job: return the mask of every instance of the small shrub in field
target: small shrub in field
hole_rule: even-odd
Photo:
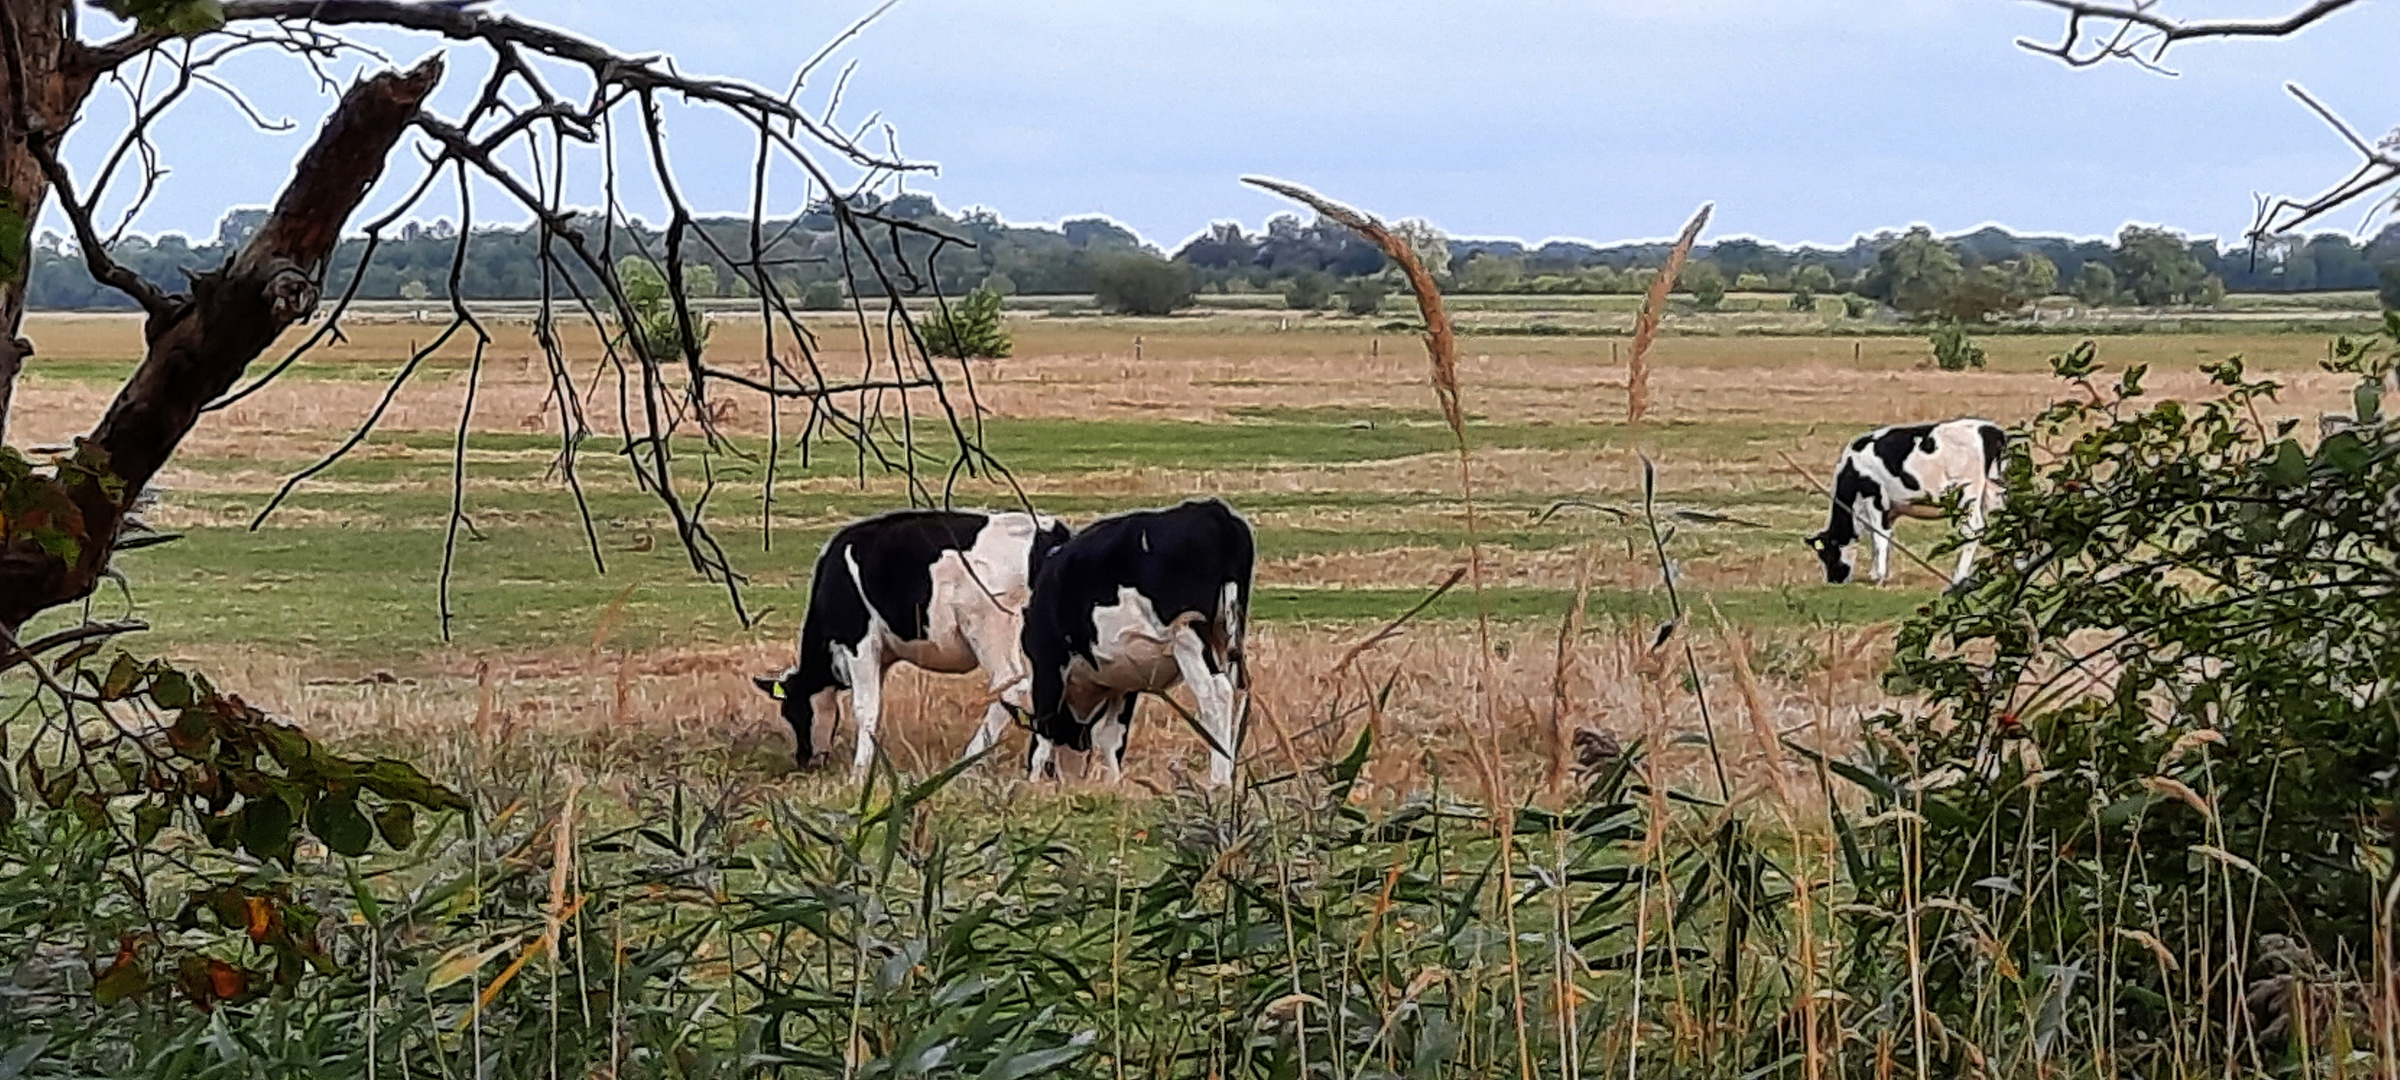
[[[664,360],[685,360],[687,351],[682,317],[678,312],[666,276],[655,264],[639,256],[627,256],[618,263],[617,277],[636,320],[627,332],[641,341],[652,356]],[[715,295],[717,283],[713,269],[705,265],[691,265],[683,270],[687,298]],[[712,326],[706,313],[689,309],[691,351],[705,348]]]
[[[1862,320],[1872,316],[1878,303],[1871,298],[1854,293],[1845,293],[1840,298],[1843,305],[1844,317],[1854,320]]]
[[[1935,363],[1941,370],[1956,372],[1971,368],[1980,369],[1986,365],[1986,351],[1968,335],[1962,325],[1954,321],[1944,321],[1936,326],[1929,337]]]
[[[1308,271],[1295,276],[1286,285],[1283,292],[1285,304],[1288,309],[1299,311],[1318,311],[1323,309],[1332,297],[1332,285],[1328,276],[1319,271]]]
[[[1679,288],[1690,293],[1698,307],[1703,310],[1714,310],[1723,300],[1727,292],[1727,283],[1722,273],[1713,263],[1698,261],[1686,267],[1676,282]]]
[[[1191,306],[1196,299],[1188,267],[1142,252],[1127,252],[1109,256],[1098,263],[1094,270],[1096,300],[1103,309],[1112,313],[1162,317]]]
[[[799,304],[803,310],[818,311],[837,310],[843,306],[843,293],[839,284],[832,281],[816,281],[808,284],[800,291]]]
[[[920,328],[926,350],[933,356],[961,359],[995,359],[1009,356],[1014,346],[1001,314],[1003,297],[998,291],[978,287],[956,304],[928,316]]]
[[[1791,311],[1799,313],[1813,313],[1815,309],[1816,297],[1813,291],[1805,287],[1795,288],[1790,296],[1788,304]]]
[[[1367,316],[1379,313],[1390,290],[1389,285],[1379,277],[1358,277],[1346,283],[1341,290],[1344,308],[1350,315]]]

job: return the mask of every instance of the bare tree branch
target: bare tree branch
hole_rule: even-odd
[[[2184,41],[2208,38],[2272,38],[2292,35],[2343,9],[2353,6],[2358,0],[2316,0],[2282,18],[2178,20],[2161,13],[2158,0],[2138,0],[2132,3],[2095,3],[2088,0],[2030,0],[2065,13],[2067,22],[2061,39],[2053,45],[2021,37],[2016,44],[2028,50],[2057,58],[2073,66],[2090,66],[2113,59],[2125,59],[2153,67],[2170,47]],[[2107,28],[2095,34],[2087,29],[2086,22],[2099,22]]]
[[[244,370],[283,330],[316,308],[322,274],[349,216],[383,172],[385,159],[441,76],[444,67],[437,57],[406,73],[387,73],[365,80],[347,93],[307,152],[262,227],[224,267],[195,278],[192,298],[172,320],[152,320],[147,354],[84,444],[101,468],[50,478],[81,514],[77,553],[71,562],[25,539],[0,545],[0,629],[13,630],[38,611],[88,594],[106,567],[129,504],[187,436],[205,404],[235,384]]]
[[[738,572],[705,521],[724,455],[753,462],[760,454],[726,434],[709,392],[758,391],[770,410],[769,472],[785,440],[778,402],[809,402],[798,445],[805,464],[813,439],[840,439],[857,449],[862,482],[870,466],[905,477],[912,501],[933,502],[918,466],[937,462],[951,477],[985,475],[1016,484],[980,444],[980,407],[965,363],[960,368],[968,400],[953,403],[946,374],[926,350],[907,303],[940,288],[934,262],[961,239],[857,205],[851,198],[925,166],[902,159],[887,129],[888,150],[874,151],[783,97],[743,82],[687,76],[669,58],[628,56],[566,32],[490,13],[476,0],[225,0],[225,48],[198,58],[185,40],[139,29],[102,44],[70,46],[85,79],[111,75],[128,62],[146,65],[133,90],[136,120],[103,177],[132,149],[141,151],[146,190],[162,174],[149,152],[148,126],[193,84],[215,86],[201,61],[254,45],[272,45],[308,64],[322,84],[331,78],[323,64],[351,52],[372,52],[340,35],[345,27],[424,32],[489,51],[491,70],[464,110],[440,116],[417,100],[399,122],[422,135],[421,169],[398,207],[366,226],[361,260],[318,329],[270,368],[226,397],[268,339],[242,343],[227,379],[186,380],[173,388],[192,408],[223,408],[256,392],[326,340],[342,340],[341,322],[386,228],[418,205],[438,176],[459,178],[462,220],[448,280],[451,328],[407,363],[371,415],[316,465],[292,477],[259,518],[367,438],[424,356],[471,329],[479,346],[488,341],[467,302],[466,250],[477,225],[467,203],[470,177],[486,180],[536,221],[544,291],[534,333],[551,368],[551,399],[560,407],[559,456],[552,469],[574,493],[597,569],[606,570],[576,467],[589,401],[614,368],[619,458],[667,514],[695,572],[726,585],[737,616],[748,619]],[[774,257],[813,202],[784,229],[768,229],[767,179],[774,166],[798,168],[806,195],[824,194],[856,316],[865,369],[854,378],[829,378],[818,362],[817,343],[770,270],[793,260]],[[663,94],[713,108],[759,133],[748,252],[688,205],[667,152]],[[733,268],[759,296],[766,349],[764,379],[704,361],[706,319],[690,300],[687,260],[703,257]],[[669,211],[660,252],[618,201],[617,124],[631,124]],[[617,273],[620,239],[665,271],[669,312],[663,328],[637,309]],[[332,231],[318,256],[276,268],[277,310],[314,311],[330,265]],[[186,303],[185,323],[220,301],[205,276],[189,298],[139,292],[147,283],[95,263],[95,272],[143,300],[155,327],[186,328],[167,319]],[[440,589],[446,630],[456,537],[464,522],[463,462],[474,433],[472,386],[453,440],[452,507]],[[555,304],[563,298],[596,332],[603,355],[582,389],[558,341]],[[567,203],[568,143],[592,146],[607,204],[596,211]],[[153,449],[135,453],[134,471],[154,470],[190,422],[153,416]],[[83,221],[77,233],[89,259],[107,260],[86,204],[54,184]],[[945,457],[919,446],[915,424],[938,416],[951,432]],[[325,227],[338,232],[364,188],[323,202],[340,211]],[[813,58],[800,77],[875,18],[872,13]],[[154,68],[177,75],[169,94],[149,89]],[[131,445],[130,419],[112,415],[108,432]],[[248,248],[217,278],[250,270]],[[829,164],[856,173],[837,183]]]
[[[2279,38],[2290,36],[2356,4],[2358,0],[2315,0],[2279,18],[2180,20],[2164,14],[2160,0],[2133,0],[2129,3],[2100,3],[2089,0],[2030,0],[2065,14],[2065,27],[2059,41],[2049,44],[2020,37],[2018,46],[2079,68],[2121,59],[2170,75],[2161,62],[2172,45],[2196,39]],[[2400,180],[2400,153],[2391,136],[2371,143],[2338,114],[2294,83],[2286,89],[2345,140],[2361,160],[2352,173],[2308,199],[2262,198],[2248,235],[2254,254],[2263,240],[2301,227]]]

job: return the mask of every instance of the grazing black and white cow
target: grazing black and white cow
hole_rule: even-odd
[[[984,671],[995,697],[967,751],[982,752],[1008,724],[1009,705],[1026,708],[1027,676],[1017,639],[1034,569],[1070,535],[1066,526],[1044,515],[910,509],[853,522],[832,536],[818,559],[794,666],[775,678],[754,680],[781,704],[781,713],[794,730],[801,767],[821,764],[833,741],[838,691],[849,689],[858,730],[852,773],[861,776],[873,761],[884,675],[901,660],[945,675]]]
[[[1052,772],[1054,754],[1060,746],[1086,755],[1086,772],[1095,753],[1108,780],[1121,780],[1128,729],[1141,693],[1187,683],[1197,699],[1199,720],[1213,743],[1209,780],[1213,787],[1231,783],[1242,695],[1247,694],[1244,642],[1254,563],[1254,540],[1248,524],[1222,501],[1206,498],[1159,510],[1138,511],[1095,521],[1049,555],[1039,568],[1022,630],[1024,654],[1031,669],[1034,740],[1028,764],[1036,779]]]
[[[1952,584],[1964,583],[1970,572],[1987,513],[2001,504],[2007,437],[2002,427],[1981,419],[1959,419],[1946,422],[1883,427],[1858,437],[1842,455],[1833,486],[1832,506],[1826,528],[1808,539],[1822,561],[1829,583],[1845,583],[1856,575],[1852,549],[1864,533],[1874,544],[1873,580],[1880,585],[1888,576],[1892,527],[1900,517],[1942,518],[1939,502],[1951,490],[1962,490],[1968,532]]]

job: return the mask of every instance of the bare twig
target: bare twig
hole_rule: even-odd
[[[41,655],[69,645],[126,634],[146,631],[151,627],[141,620],[87,623],[51,634],[19,646],[14,645],[5,638],[0,638],[0,673],[21,664],[34,663]]]

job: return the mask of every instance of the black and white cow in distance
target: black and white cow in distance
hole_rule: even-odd
[[[780,703],[797,741],[796,755],[803,768],[820,764],[833,742],[839,690],[849,689],[858,729],[852,774],[861,776],[873,761],[885,674],[898,661],[946,675],[984,671],[995,697],[967,751],[978,754],[996,740],[1009,721],[1009,705],[1025,708],[1027,675],[1017,640],[1034,570],[1070,534],[1066,526],[1048,517],[1017,512],[907,510],[860,520],[842,528],[828,542],[817,563],[794,666],[775,678],[755,681]]]
[[[1247,692],[1244,644],[1255,552],[1250,526],[1221,500],[1206,499],[1106,518],[1088,525],[1049,556],[1039,567],[1023,628],[1023,649],[1032,673],[1032,722],[1036,736],[1028,761],[1036,779],[1052,771],[1054,755],[1061,746],[1088,756],[1096,754],[1107,780],[1121,780],[1128,729],[1141,693],[1188,684],[1198,704],[1198,717],[1211,742],[1210,786],[1231,783],[1243,694]]]
[[[1845,583],[1856,575],[1852,549],[1864,533],[1874,544],[1873,580],[1880,585],[1888,576],[1892,526],[1902,517],[1942,518],[1941,501],[1951,490],[1962,490],[1967,532],[1953,584],[1967,580],[1987,513],[2001,504],[2007,438],[2003,428],[1981,419],[1960,419],[1947,422],[1890,426],[1871,431],[1857,438],[1842,455],[1834,482],[1831,511],[1826,529],[1808,539],[1823,563],[1829,583]]]

